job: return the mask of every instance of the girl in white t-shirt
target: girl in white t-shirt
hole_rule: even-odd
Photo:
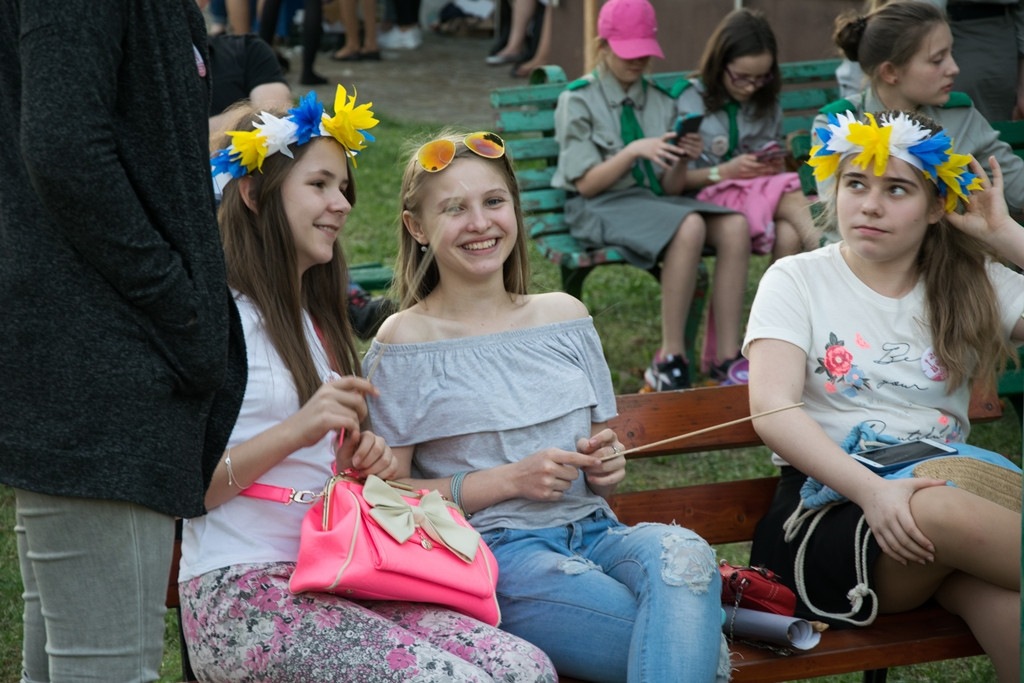
[[[320,491],[333,469],[389,478],[397,472],[397,460],[382,438],[366,429],[367,396],[377,394],[372,384],[361,377],[353,333],[346,315],[347,268],[338,239],[357,196],[348,158],[366,145],[363,131],[378,124],[366,105],[356,106],[339,85],[334,117],[327,116],[313,92],[287,113],[247,112],[227,148],[214,156],[212,166],[220,181],[226,176],[219,216],[230,286],[234,289],[247,343],[248,379],[242,406],[225,455],[215,471],[206,497],[207,515],[185,522],[179,585],[185,640],[199,680],[350,681],[553,681],[555,671],[544,654],[534,646],[486,624],[435,605],[395,602],[351,601],[329,593],[290,593],[288,584],[298,556],[300,526],[311,495],[287,504],[255,496],[254,483],[307,492]],[[335,449],[341,429],[345,439]]]
[[[883,479],[850,457],[840,445],[856,427],[902,441],[926,437],[956,443],[968,436],[967,408],[971,383],[993,381],[998,364],[1013,353],[1011,343],[1024,339],[1024,277],[990,260],[990,252],[1024,266],[1024,230],[1008,217],[997,163],[989,185],[977,160],[951,153],[952,141],[930,119],[903,112],[885,112],[874,117],[834,116],[817,132],[823,144],[811,151],[817,177],[836,176],[830,203],[842,241],[811,253],[785,258],[772,266],[761,281],[748,324],[745,351],[750,360],[750,411],[758,412],[799,402],[804,406],[755,420],[755,428],[783,464],[781,482],[770,514],[758,525],[750,561],[772,568],[798,591],[800,613],[861,625],[871,623],[876,613],[907,611],[931,599],[965,620],[992,661],[1000,681],[1018,680],[1021,514],[937,478]],[[808,476],[847,498],[805,523],[789,516],[808,507]],[[967,213],[950,213],[969,199]]]

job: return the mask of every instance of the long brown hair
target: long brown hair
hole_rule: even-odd
[[[281,187],[292,169],[313,144],[340,144],[325,136],[291,148],[294,159],[280,153],[265,157],[261,170],[249,174],[249,195],[259,208],[259,213],[252,212],[243,200],[240,180],[234,179],[225,186],[218,217],[226,260],[228,284],[253,302],[259,310],[269,338],[293,377],[301,404],[305,403],[324,382],[317,370],[306,337],[302,313],[307,310],[321,332],[329,359],[337,372],[344,375],[359,374],[360,363],[347,311],[348,268],[339,242],[335,241],[332,261],[308,268],[299,280],[295,243],[282,200]],[[349,165],[349,185],[344,195],[354,207],[356,199],[355,182]],[[253,130],[251,113],[246,125],[236,129]],[[285,112],[270,112],[283,117]]]
[[[951,224],[943,214],[937,223],[929,225],[917,255],[917,268],[925,286],[925,321],[931,333],[933,350],[945,370],[949,393],[965,383],[990,387],[994,385],[997,374],[1016,353],[1003,329],[997,296],[987,273],[987,263],[995,257],[984,243],[968,235]],[[836,200],[840,183],[835,181],[832,192],[826,199],[826,209],[819,218],[819,224],[836,225]],[[937,133],[943,128],[927,117],[918,113],[902,112],[926,129]],[[914,168],[922,187],[932,192],[933,200],[938,201],[938,187],[918,169]],[[876,121],[897,112],[879,112],[874,114]]]
[[[731,98],[723,83],[729,63],[739,58],[767,53],[772,56],[771,80],[755,90],[750,98],[758,118],[773,115],[781,90],[781,74],[779,69],[776,39],[770,25],[761,11],[742,8],[730,12],[719,24],[705,46],[698,71],[705,88],[703,99],[707,111],[719,111]]]
[[[530,277],[529,256],[520,195],[513,165],[508,151],[499,159],[488,159],[478,155],[463,143],[466,134],[446,130],[429,138],[408,143],[406,154],[408,158],[401,186],[401,211],[408,211],[415,216],[421,216],[422,204],[431,177],[436,174],[425,171],[418,162],[416,152],[424,143],[433,140],[448,139],[455,143],[455,158],[474,158],[494,165],[505,182],[511,196],[517,224],[517,233],[513,248],[503,267],[505,291],[513,295],[527,294]],[[421,251],[421,246],[405,228],[400,215],[399,220],[399,252],[397,260],[397,297],[403,309],[426,298],[439,284],[440,275],[431,250]]]

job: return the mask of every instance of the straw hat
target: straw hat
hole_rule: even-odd
[[[957,487],[985,498],[1016,512],[1022,512],[1022,474],[1004,467],[970,457],[956,456],[949,456],[929,459],[916,466],[913,471],[915,477],[929,477],[943,479],[953,482]]]

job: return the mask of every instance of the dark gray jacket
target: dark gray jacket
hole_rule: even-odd
[[[223,257],[215,221],[207,151],[209,78],[202,75],[196,56],[206,57],[206,30],[195,0],[0,0],[0,451],[0,483],[50,494],[133,501],[170,514],[192,516],[202,513],[204,491],[236,417],[245,383],[245,352],[240,325],[226,285]]]

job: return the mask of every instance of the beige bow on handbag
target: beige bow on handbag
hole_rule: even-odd
[[[375,475],[369,475],[364,482],[363,497],[371,507],[370,515],[392,537],[399,543],[405,543],[419,528],[431,539],[447,548],[464,562],[471,563],[475,557],[480,541],[480,534],[470,527],[459,525],[452,516],[447,505],[438,491],[434,490],[422,495],[418,506],[413,505],[388,484]]]

